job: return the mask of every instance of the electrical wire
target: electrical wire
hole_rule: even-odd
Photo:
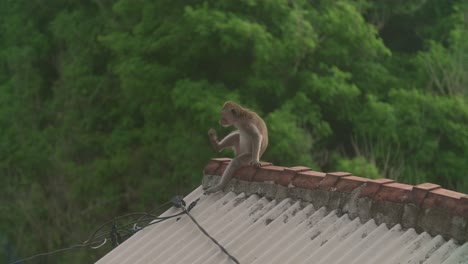
[[[198,224],[198,223],[194,218],[189,212],[186,212],[186,213],[199,229],[210,239],[220,248],[222,252],[223,252],[234,262],[238,264],[240,264],[240,262],[233,256],[217,241],[211,236],[210,236],[204,228]]]
[[[141,212],[137,213],[131,213],[123,215],[116,217],[111,220],[108,221],[104,223],[95,230],[92,234],[89,239],[84,242],[92,241],[93,238],[95,238],[97,233],[103,228],[110,223],[116,222],[115,221],[120,219],[125,218],[132,216],[141,215],[147,215],[149,214],[144,212]],[[157,218],[157,216],[153,216],[156,218]]]
[[[115,237],[120,238],[121,236],[119,232],[124,232],[125,234],[130,236],[151,225],[162,222],[162,221],[177,217],[184,214],[184,212],[178,213],[170,216],[162,217],[158,217],[152,213],[171,203],[171,200],[155,208],[148,212],[141,212],[125,214],[114,218],[100,225],[90,236],[87,240],[82,243],[48,252],[41,253],[9,263],[10,264],[16,264],[31,260],[40,257],[56,254],[58,253],[75,249],[88,247],[92,249],[97,249],[105,245],[109,239],[105,238],[110,236],[112,241],[116,241]],[[134,216],[140,216],[139,219],[118,227],[115,225],[115,221]],[[111,231],[99,233],[98,232],[111,223],[113,223]],[[141,227],[135,228],[135,225],[145,221],[151,221],[151,222]],[[134,228],[129,230],[124,228],[134,225]],[[117,246],[121,242],[117,241]]]
[[[189,216],[189,217],[202,232],[214,243],[220,248],[222,252],[226,254],[234,263],[239,264],[241,263],[233,256],[215,239],[203,228],[189,212],[193,207],[199,199],[195,200],[192,204],[191,203],[188,209],[185,208],[185,203],[181,197],[176,197],[172,199],[174,200],[173,201],[176,205],[176,207],[180,207],[183,211],[183,212]],[[174,199],[179,199],[177,200]]]
[[[90,245],[83,243],[84,244],[79,244],[71,246],[66,248],[58,249],[53,251],[42,253],[37,254],[24,259],[22,259],[9,263],[12,264],[16,264],[20,263],[34,259],[38,257],[46,256],[62,252],[78,248],[81,248],[90,246]],[[104,242],[96,247],[90,247],[92,248],[96,248],[96,249],[100,247],[106,243],[106,239]]]
[[[109,236],[114,246],[120,245],[123,236],[119,233],[125,233],[124,236],[131,236],[149,226],[159,223],[163,221],[181,216],[185,214],[191,219],[200,230],[220,248],[222,252],[226,254],[231,260],[238,264],[241,263],[233,256],[200,225],[190,213],[190,212],[199,200],[199,198],[194,201],[186,208],[186,204],[182,197],[176,196],[169,201],[160,206],[155,208],[148,212],[141,212],[125,214],[114,218],[100,225],[90,236],[86,241],[81,244],[79,244],[64,248],[48,252],[41,253],[9,263],[10,264],[16,264],[31,260],[39,257],[51,255],[74,249],[88,247],[92,249],[97,249],[105,245],[108,241],[107,237]],[[182,212],[163,217],[158,217],[152,214],[155,211],[169,204],[170,202],[177,208],[182,209]],[[136,220],[121,226],[116,226],[116,221],[134,216],[141,216]],[[111,230],[106,232],[99,233],[102,229],[112,223]],[[148,223],[140,227],[137,224],[146,221],[151,221]],[[126,228],[133,225],[133,228],[127,230]]]
[[[159,210],[167,205],[171,203],[171,201],[168,201],[164,203],[159,206],[152,209],[148,212],[148,215],[150,215],[154,212]],[[141,216],[137,221],[141,220],[147,217],[145,216]]]

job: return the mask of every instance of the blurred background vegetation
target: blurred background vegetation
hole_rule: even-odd
[[[207,129],[214,126],[223,136],[227,131],[216,124],[223,101],[234,100],[258,112],[268,124],[271,144],[262,159],[283,166],[305,165],[320,171],[349,171],[356,175],[371,178],[385,177],[412,184],[431,182],[462,192],[468,193],[468,0],[308,0],[216,0],[208,1],[186,0],[0,0],[0,262],[83,242],[99,224],[120,214],[150,209],[177,194],[186,194],[200,184],[203,168],[212,156],[231,156],[230,152],[215,154],[207,139]],[[31,263],[91,263],[108,251],[109,247],[95,251],[80,250],[42,258]]]

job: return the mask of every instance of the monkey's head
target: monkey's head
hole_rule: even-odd
[[[234,125],[235,123],[239,118],[244,110],[241,106],[233,102],[229,101],[224,104],[224,105],[221,112],[221,117],[219,121],[220,125],[227,127]]]

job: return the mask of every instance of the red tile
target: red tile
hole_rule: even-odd
[[[204,173],[210,172],[210,174],[215,175],[222,176],[224,172],[228,165],[232,160],[231,158],[213,158],[205,168]],[[237,178],[241,180],[252,181],[253,177],[257,170],[258,169],[250,165],[246,165],[241,167],[235,171],[233,177]],[[272,164],[271,162],[267,162],[261,161],[260,163],[262,168],[271,166]]]
[[[227,158],[223,157],[224,158],[212,158],[211,161],[222,162],[220,163],[227,162],[228,162],[232,160],[231,158]]]
[[[389,183],[387,184],[383,184],[374,196],[375,201],[376,200],[380,200],[401,203],[405,203],[409,201],[409,195],[413,188],[413,186],[412,185],[397,183]]]
[[[261,167],[265,167],[273,165],[271,162],[260,161]]]
[[[378,192],[382,185],[387,184],[394,182],[393,180],[383,178],[381,179],[370,180],[366,183],[366,187],[364,187],[360,194],[360,197],[366,197],[373,198],[376,193]]]
[[[462,193],[461,193],[446,189],[441,188],[439,189],[431,190],[431,193],[437,194],[439,195],[458,199],[466,195]]]
[[[291,182],[295,187],[303,188],[312,190],[317,189],[321,181],[324,179],[326,174],[321,172],[311,171],[303,171],[305,172],[300,172],[295,175]]]
[[[346,192],[351,192],[356,188],[360,186],[369,181],[369,179],[355,176],[346,176],[348,177],[343,177],[339,178],[337,183],[336,183],[334,187],[335,187],[337,191]]]
[[[242,166],[235,171],[233,177],[238,179],[241,180],[248,181],[252,181],[255,174],[258,170],[259,169],[255,167],[250,165],[244,165],[246,166]]]
[[[221,162],[216,162],[218,161],[211,160],[205,167],[203,171],[204,175],[215,175],[216,171],[219,167],[221,164]]]
[[[450,214],[468,217],[468,195],[441,188],[438,184],[425,183],[414,186],[405,184],[397,183],[389,179],[380,179],[374,180],[353,176],[349,173],[343,172],[324,173],[311,170],[309,167],[302,166],[288,167],[275,166],[268,162],[261,162],[261,167],[257,168],[250,165],[241,167],[234,173],[234,177],[241,180],[263,182],[273,182],[279,185],[286,186],[293,186],[313,190],[319,188],[330,191],[351,192],[360,186],[365,185],[360,194],[360,197],[368,197],[377,200],[401,203],[410,203],[415,204],[424,208],[437,208],[445,211]],[[221,176],[232,159],[228,158],[215,158],[210,160],[202,172],[206,175],[217,175]]]
[[[208,164],[205,167],[203,171],[205,175],[220,175],[218,170],[223,163],[229,162],[232,160],[229,158],[212,158]]]
[[[299,172],[311,170],[309,167],[301,166],[296,166],[294,167],[285,167],[285,170],[290,170],[295,172]]]
[[[280,179],[281,175],[284,170],[284,167],[276,166],[269,166],[267,167],[263,167],[258,169],[257,172],[253,178],[254,181],[261,182],[266,182],[271,181],[276,182]]]
[[[342,177],[351,176],[351,173],[343,172],[333,172],[331,173],[327,173],[325,177],[321,183],[320,182],[319,188],[325,190],[331,190],[335,185],[338,181],[338,179]]]
[[[429,191],[427,195],[422,204],[423,208],[438,208],[448,212],[454,214],[466,217],[468,216],[468,202],[464,194],[449,190],[441,188]]]
[[[409,199],[410,202],[416,205],[421,205],[423,201],[426,197],[428,192],[435,189],[442,188],[440,186],[435,184],[429,183],[424,183],[415,186],[410,194]]]
[[[290,183],[292,183],[292,180],[296,174],[296,172],[292,170],[288,170],[288,168],[285,168],[276,182],[278,184],[286,187],[289,186]]]
[[[285,186],[289,186],[290,183],[291,185],[292,180],[294,177],[298,172],[308,171],[312,170],[308,167],[302,166],[297,166],[293,167],[284,167],[284,169],[282,173],[276,182],[278,184],[287,187]]]
[[[429,191],[440,188],[440,185],[438,185],[430,183],[424,183],[414,186],[415,190],[416,189]]]
[[[375,179],[371,181],[382,184],[386,184],[395,182],[394,180],[385,178],[380,178],[382,179]]]
[[[223,175],[224,172],[230,161],[226,161],[222,163],[221,164],[218,168],[215,173],[215,175],[219,175],[219,176]]]

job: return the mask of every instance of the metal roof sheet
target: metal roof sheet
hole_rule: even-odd
[[[201,186],[183,199],[189,204],[197,198],[201,198],[191,212],[196,220],[241,263],[334,263],[339,264],[412,263],[445,264],[468,263],[468,242],[458,246],[453,240],[446,241],[440,236],[431,237],[427,232],[418,233],[413,229],[404,229],[398,224],[389,229],[385,224],[378,225],[372,219],[362,224],[358,217],[353,219],[337,210],[328,212],[325,207],[316,208],[310,203],[293,200],[289,198],[279,201],[253,195],[237,194],[230,192],[221,192],[204,196]],[[98,261],[97,264],[119,263],[123,264],[178,263],[232,263],[230,259],[208,238],[203,234],[187,216],[183,215],[178,220],[172,219],[150,226],[137,233]],[[171,208],[161,216],[165,216],[180,212],[178,208]]]

